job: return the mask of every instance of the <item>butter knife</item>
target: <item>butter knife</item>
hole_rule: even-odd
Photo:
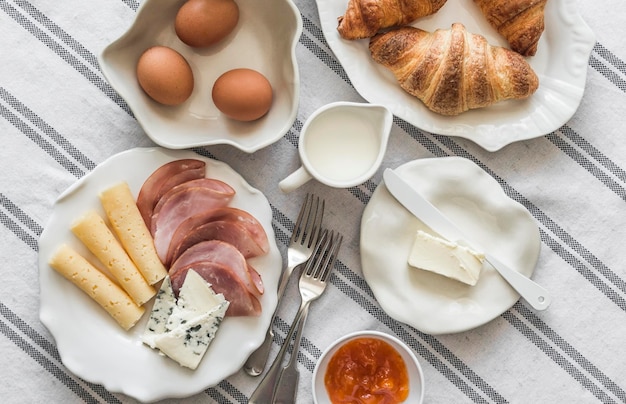
[[[434,231],[450,241],[463,243],[471,247],[472,243],[464,235],[459,228],[409,184],[405,181],[394,171],[388,168],[384,171],[383,176],[385,185],[389,191],[400,203],[425,224]],[[551,297],[547,290],[522,274],[510,268],[488,252],[483,251],[485,261],[489,264],[536,310],[546,310],[551,302]]]

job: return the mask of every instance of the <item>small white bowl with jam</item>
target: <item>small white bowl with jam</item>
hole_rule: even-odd
[[[321,356],[313,372],[313,396],[315,404],[362,403],[362,404],[379,403],[392,404],[401,403],[422,404],[424,396],[424,379],[422,369],[414,352],[404,343],[391,335],[377,331],[358,331],[342,337],[329,346]]]

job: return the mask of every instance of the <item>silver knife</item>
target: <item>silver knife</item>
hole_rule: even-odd
[[[471,246],[469,239],[465,237],[461,230],[442,213],[409,184],[399,177],[397,173],[388,168],[384,172],[383,176],[385,185],[392,195],[407,209],[431,229],[450,241],[461,242]],[[491,265],[535,310],[546,310],[551,302],[551,297],[547,290],[522,274],[510,268],[487,252],[483,252],[485,256],[485,261]]]

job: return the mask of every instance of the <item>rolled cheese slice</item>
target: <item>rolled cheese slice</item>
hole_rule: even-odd
[[[86,259],[69,246],[64,244],[54,253],[49,262],[50,266],[73,283],[109,313],[123,329],[128,330],[134,326],[146,311],[143,307],[137,306],[127,293],[96,268]]]
[[[141,215],[127,182],[122,182],[100,193],[100,200],[113,229],[127,252],[149,284],[153,285],[161,280],[167,275],[167,271],[157,254],[152,237]]]
[[[440,238],[419,230],[418,229],[416,236],[408,261],[409,265],[424,270],[433,272],[464,283],[472,286],[476,284],[479,278],[485,257],[484,254],[476,252],[469,248]]]
[[[120,285],[139,306],[151,299],[156,293],[155,288],[148,284],[134,263],[109,228],[102,217],[96,211],[90,210],[77,220],[72,226],[71,230],[110,272]]]

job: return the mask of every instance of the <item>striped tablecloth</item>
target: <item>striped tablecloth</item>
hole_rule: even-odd
[[[571,0],[597,38],[588,61],[586,91],[575,114],[557,130],[537,138],[512,144],[496,152],[486,151],[469,140],[426,133],[396,117],[382,167],[370,181],[351,189],[333,189],[313,181],[291,194],[282,194],[276,184],[298,166],[297,140],[303,124],[314,110],[332,101],[363,101],[325,41],[315,1],[295,0],[305,25],[296,50],[301,80],[299,113],[290,131],[276,143],[251,154],[223,145],[202,148],[203,154],[229,164],[254,186],[265,193],[272,208],[279,249],[285,258],[286,244],[305,193],[312,192],[326,198],[326,222],[346,236],[329,289],[312,307],[299,356],[300,383],[297,403],[312,403],[311,382],[313,368],[322,351],[335,339],[355,330],[373,329],[401,337],[416,353],[424,370],[427,403],[605,403],[626,402],[626,277],[624,244],[626,237],[626,44],[625,40],[626,4],[623,0]],[[78,402],[131,403],[137,400],[82,379],[64,367],[51,334],[39,321],[38,241],[59,194],[106,159],[130,148],[153,146],[129,108],[104,79],[96,55],[130,26],[142,2],[133,0],[86,1],[0,0],[0,129],[2,145],[0,164],[0,258],[3,268],[0,286],[0,400],[4,403],[71,403]],[[359,249],[360,222],[362,214],[386,167],[395,167],[414,159],[459,155],[476,163],[498,181],[508,195],[528,208],[540,231],[541,251],[533,278],[552,292],[554,300],[548,311],[535,312],[523,299],[485,325],[459,334],[429,335],[398,322],[383,312],[363,277]],[[240,371],[201,393],[184,399],[169,399],[164,402],[245,403],[259,381]],[[291,283],[274,325],[276,335],[271,356],[279,350],[299,302],[295,283]]]

